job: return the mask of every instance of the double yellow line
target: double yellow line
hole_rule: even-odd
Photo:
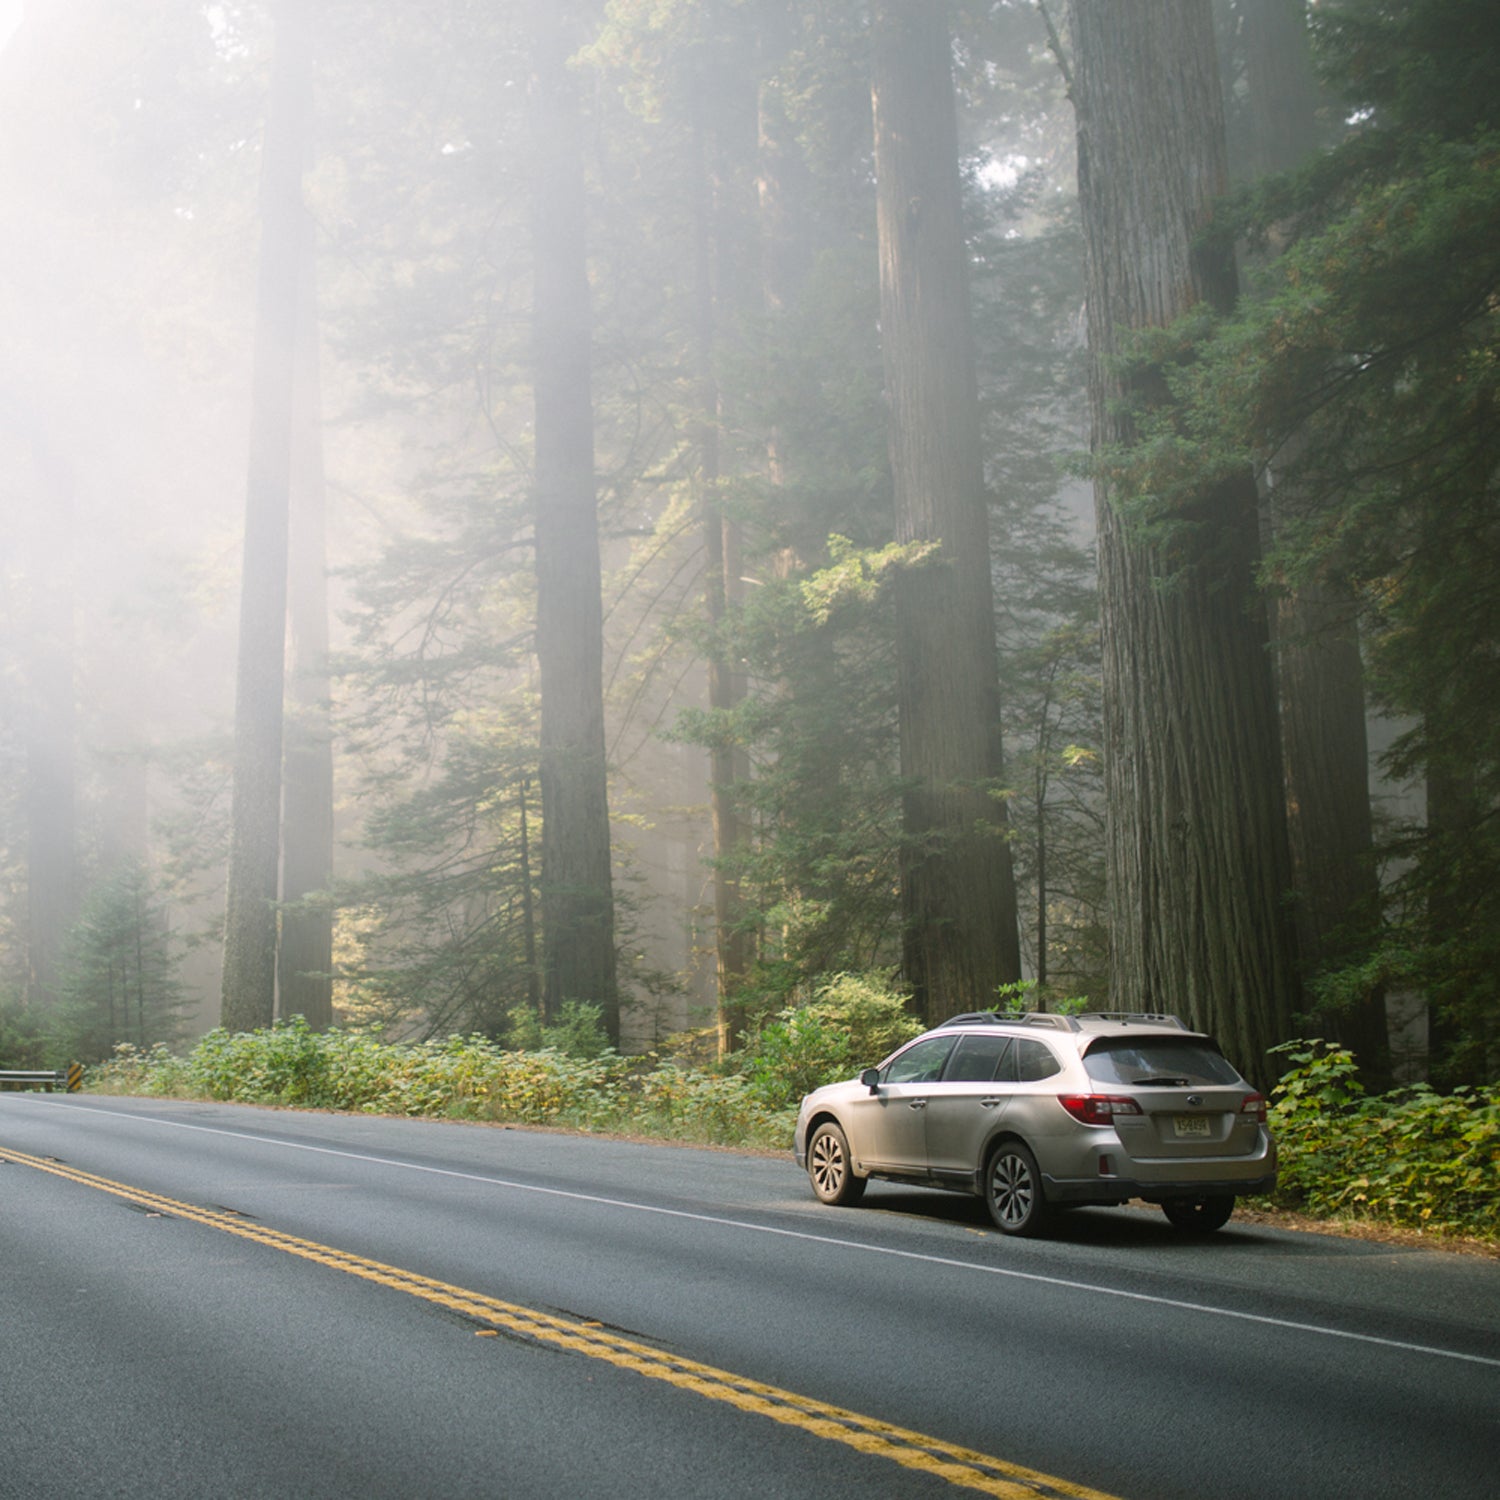
[[[11,1161],[120,1198],[147,1211],[194,1222],[408,1294],[472,1320],[479,1335],[505,1333],[596,1359],[822,1438],[982,1494],[1010,1500],[1062,1497],[1068,1500],[1112,1500],[1109,1495],[657,1349],[586,1320],[560,1317],[513,1304],[266,1227],[228,1211],[203,1208],[74,1169],[58,1161],[0,1147],[0,1161]]]

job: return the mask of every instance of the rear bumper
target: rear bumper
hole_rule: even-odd
[[[1252,1178],[1212,1178],[1144,1181],[1120,1177],[1097,1178],[1080,1180],[1060,1180],[1044,1176],[1046,1198],[1053,1203],[1096,1204],[1118,1204],[1135,1198],[1156,1204],[1169,1199],[1259,1195],[1274,1192],[1278,1174],[1273,1170],[1268,1175]]]

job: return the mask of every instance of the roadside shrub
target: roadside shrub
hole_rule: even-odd
[[[796,1113],[768,1106],[746,1079],[667,1065],[633,1079],[630,1115],[631,1128],[674,1139],[705,1144],[741,1145],[771,1149],[790,1149]]]
[[[861,1068],[874,1064],[921,1031],[921,1025],[906,1008],[906,997],[879,974],[839,974],[817,989],[811,1002],[784,1010],[763,1024],[742,1067],[751,1090],[772,1110],[794,1105],[812,1088],[855,1075]]]
[[[520,1123],[563,1125],[586,1129],[612,1128],[619,1115],[618,1098],[628,1064],[612,1054],[593,1059],[572,1058],[550,1048],[534,1052],[497,1053],[481,1080],[482,1118]]]
[[[1381,1096],[1368,1096],[1358,1079],[1354,1056],[1346,1049],[1315,1040],[1290,1042],[1277,1049],[1293,1065],[1273,1091],[1269,1117],[1282,1156],[1276,1201],[1321,1216],[1367,1216],[1405,1227],[1492,1238],[1500,1234],[1500,1084],[1439,1094],[1425,1085],[1409,1086]]]
[[[543,1025],[541,1029],[542,1049],[550,1049],[569,1057],[584,1060],[593,1060],[603,1057],[612,1050],[603,1022],[603,1008],[597,1005],[579,1001],[567,1001],[562,1006],[558,1022],[554,1025]]]

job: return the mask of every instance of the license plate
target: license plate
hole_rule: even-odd
[[[1207,1116],[1176,1116],[1175,1121],[1175,1133],[1178,1138],[1208,1138],[1211,1133],[1210,1121]]]

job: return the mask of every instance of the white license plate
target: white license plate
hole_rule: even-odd
[[[1176,1137],[1181,1138],[1209,1138],[1211,1133],[1210,1122],[1207,1116],[1177,1116],[1174,1121]]]

